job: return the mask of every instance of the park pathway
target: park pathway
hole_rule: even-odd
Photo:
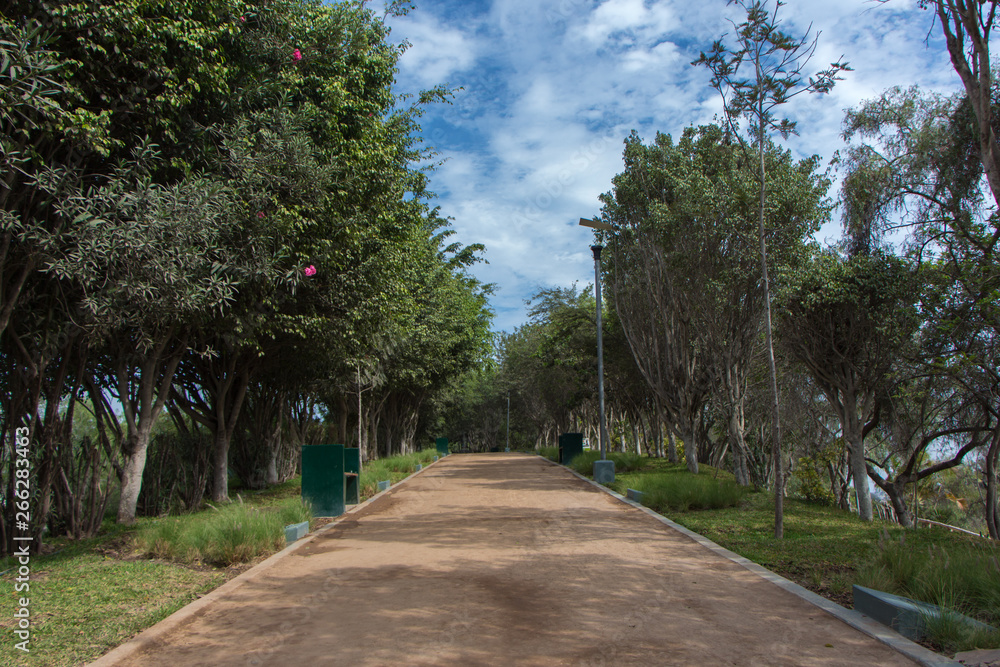
[[[280,558],[242,575],[204,604],[184,609],[98,662],[123,666],[324,665],[595,665],[914,665],[907,658],[828,614],[541,458],[519,454],[450,455]]]

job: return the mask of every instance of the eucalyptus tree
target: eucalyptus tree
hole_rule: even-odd
[[[783,475],[781,471],[779,397],[774,352],[771,309],[772,297],[769,272],[765,210],[768,193],[768,178],[764,157],[765,138],[775,130],[785,138],[796,131],[796,122],[776,116],[777,109],[802,92],[825,93],[830,91],[842,72],[851,69],[845,62],[836,62],[803,83],[805,69],[818,44],[818,34],[810,40],[809,30],[799,39],[781,30],[778,12],[785,3],[775,0],[773,10],[769,10],[766,0],[729,0],[729,4],[738,4],[746,13],[746,21],[736,26],[736,47],[730,50],[721,40],[715,41],[709,54],[702,53],[693,64],[706,66],[712,73],[712,84],[722,97],[727,124],[742,148],[756,145],[756,166],[752,173],[757,182],[759,199],[758,236],[765,300],[765,329],[766,349],[771,379],[772,411],[772,456],[775,469],[775,538],[783,536]],[[747,137],[741,134],[738,122],[742,117],[748,121]],[[754,71],[744,76],[740,70],[749,67]],[[748,164],[752,156],[747,152]]]

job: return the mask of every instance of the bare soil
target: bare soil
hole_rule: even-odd
[[[516,454],[450,455],[304,544],[271,567],[243,574],[228,591],[194,613],[179,612],[99,663],[126,666],[259,665],[913,665],[907,658],[811,605],[540,458]]]

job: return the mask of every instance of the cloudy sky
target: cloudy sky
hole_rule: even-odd
[[[634,129],[648,143],[658,131],[678,136],[685,126],[711,122],[722,109],[717,93],[709,86],[709,71],[689,64],[741,19],[738,8],[717,0],[416,0],[417,8],[406,17],[388,17],[392,42],[409,41],[397,79],[398,93],[415,92],[440,84],[459,89],[452,104],[430,107],[422,120],[425,138],[446,161],[433,174],[430,184],[444,215],[452,217],[458,242],[485,244],[487,262],[473,269],[479,280],[496,284],[494,329],[509,331],[526,320],[524,301],[543,287],[593,283],[592,236],[577,220],[599,214],[599,195],[610,190],[612,177],[622,170],[623,139]],[[840,135],[843,112],[897,84],[945,93],[957,91],[959,83],[929,12],[919,10],[916,0],[893,0],[885,5],[866,0],[788,0],[780,12],[786,31],[800,36],[808,29],[821,34],[810,72],[843,58],[854,68],[829,96],[800,95],[783,108],[799,125],[800,135],[789,139],[786,145],[802,157],[818,153],[825,165],[843,145]],[[821,229],[820,241],[839,237],[838,219]]]

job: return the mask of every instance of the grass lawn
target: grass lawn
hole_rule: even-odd
[[[908,530],[879,521],[864,523],[853,513],[790,498],[784,500],[784,539],[773,539],[774,515],[773,496],[768,492],[749,492],[732,507],[686,511],[664,510],[661,514],[724,547],[846,607],[853,608],[852,585],[856,583],[938,604],[951,604],[985,622],[1000,626],[1000,546],[991,541],[935,528]],[[610,488],[624,495],[627,488],[641,488],[650,478],[683,480],[692,477],[684,465],[654,459],[638,470],[617,475]],[[733,479],[729,473],[701,465],[699,477],[716,478],[726,484]],[[932,645],[939,650],[951,652],[971,648],[960,641],[944,640]],[[956,562],[971,557],[978,566],[953,566],[949,575],[946,553]],[[974,583],[965,583],[963,575],[975,570],[983,576]],[[1000,635],[974,640],[1000,646]],[[962,587],[977,594],[963,596]]]
[[[254,515],[275,514],[283,518],[297,515],[294,506],[301,495],[301,481],[298,477],[261,492],[230,491],[233,502],[226,507],[177,516],[139,519],[132,527],[115,526],[112,507],[99,536],[79,543],[56,537],[46,543],[47,554],[30,556],[29,592],[15,592],[15,572],[8,571],[0,579],[0,596],[8,613],[0,618],[0,633],[6,638],[0,645],[0,664],[53,667],[80,665],[95,659],[284,547],[284,540],[253,536],[254,547],[235,559],[211,551],[199,552],[208,524],[219,523],[232,537],[232,511],[241,503]],[[376,493],[375,482],[390,478],[394,484],[414,472],[416,463],[428,464],[437,451],[427,450],[415,454],[372,462],[369,470],[363,469],[361,500],[366,500]],[[15,619],[11,616],[22,596],[30,599],[31,638],[27,654],[15,648]],[[0,572],[18,565],[12,558],[0,559]],[[231,567],[220,566],[231,559],[239,562]],[[214,535],[207,542],[212,546],[220,540]]]

